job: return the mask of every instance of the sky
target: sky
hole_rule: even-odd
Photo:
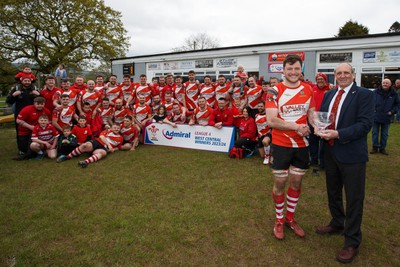
[[[126,56],[148,55],[171,52],[172,48],[182,46],[185,39],[194,34],[204,32],[218,40],[221,47],[313,39],[334,37],[338,32],[339,28],[351,19],[369,28],[369,34],[386,33],[395,20],[400,22],[400,0],[361,0],[357,1],[341,0],[332,1],[310,0],[306,1],[292,0],[268,1],[264,0],[200,0],[196,1],[182,0],[156,0],[140,1],[118,0],[105,0],[105,4],[113,9],[121,12],[123,24],[130,38],[130,47]]]

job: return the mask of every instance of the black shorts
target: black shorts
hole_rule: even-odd
[[[96,140],[92,140],[88,141],[92,144],[93,150],[93,151],[97,149],[102,149],[106,151],[107,153],[108,151],[108,149],[99,142]]]
[[[280,146],[271,144],[271,154],[273,158],[273,162],[272,163],[271,168],[275,170],[287,170],[291,166],[302,169],[308,169],[309,165],[309,147],[299,148],[293,148]]]
[[[259,148],[265,147],[264,146],[264,144],[262,142],[265,137],[269,137],[270,141],[271,144],[272,140],[272,136],[271,133],[268,133],[264,135],[258,138],[258,139],[256,147]]]

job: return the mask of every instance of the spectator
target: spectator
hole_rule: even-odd
[[[250,115],[250,108],[246,106],[243,110],[243,118],[241,121],[240,128],[240,132],[239,139],[235,141],[235,147],[242,148],[243,150],[243,155],[246,157],[251,156],[254,152],[256,143],[257,131],[257,127],[254,120]]]
[[[65,125],[62,130],[62,134],[59,136],[58,141],[57,148],[59,157],[57,158],[57,162],[61,162],[63,158],[74,150],[78,145],[77,139],[75,135],[71,133],[71,129],[72,129],[70,125]]]
[[[54,76],[56,80],[56,86],[59,87],[61,86],[61,81],[65,79],[67,79],[67,73],[65,69],[63,64],[60,64],[56,70]]]
[[[16,81],[19,83],[23,82],[22,81],[22,78],[27,77],[29,77],[32,83],[34,83],[36,81],[36,77],[35,76],[32,72],[31,67],[28,65],[24,65],[22,71],[19,72],[15,77]]]
[[[237,73],[236,71],[235,76],[239,76],[243,85],[245,85],[247,81],[248,77],[247,73],[244,71],[244,67],[241,65],[240,64],[237,68]]]

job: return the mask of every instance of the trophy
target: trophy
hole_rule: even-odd
[[[334,122],[334,114],[329,114],[329,112],[314,111],[312,114],[312,120],[314,124],[318,129],[319,132],[323,132],[330,124]]]

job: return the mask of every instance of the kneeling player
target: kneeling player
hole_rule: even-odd
[[[38,153],[36,159],[41,160],[44,155],[44,149],[48,157],[52,159],[56,158],[57,154],[56,146],[57,144],[57,140],[59,135],[57,131],[53,125],[49,124],[49,120],[47,115],[41,115],[38,120],[38,124],[33,129],[31,138],[32,142],[30,145],[30,148],[32,151]]]
[[[79,161],[78,165],[84,168],[90,163],[94,162],[106,157],[107,153],[117,151],[121,146],[123,141],[123,137],[119,133],[120,129],[120,125],[117,123],[113,123],[110,129],[103,131],[98,138],[84,143],[70,153],[67,157],[62,160],[70,159],[75,156],[79,156],[80,154],[85,153],[92,152],[92,156],[83,161]]]
[[[126,115],[123,120],[123,123],[120,131],[123,138],[123,145],[121,146],[121,150],[134,150],[138,146],[138,142],[139,132],[137,128],[133,123],[133,119],[131,115]]]

